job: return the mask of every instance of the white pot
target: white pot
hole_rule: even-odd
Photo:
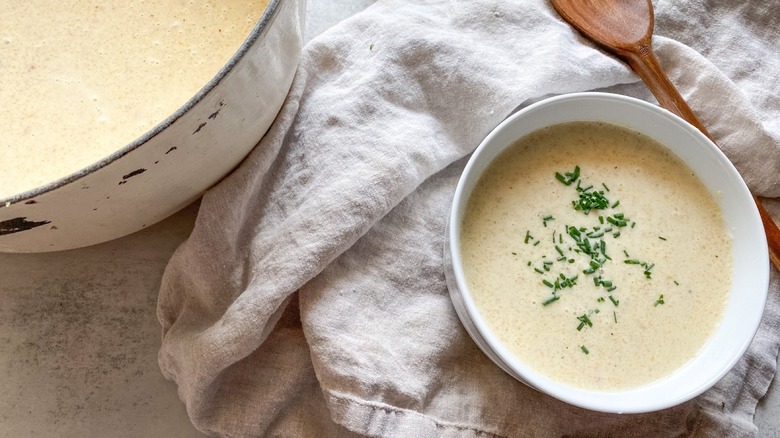
[[[149,132],[105,159],[69,176],[33,190],[0,201],[0,252],[38,252],[70,249],[99,243],[132,233],[161,220],[189,204],[233,169],[253,148],[271,125],[288,93],[298,62],[301,49],[306,0],[272,0],[245,43],[216,76],[196,95],[177,111]]]

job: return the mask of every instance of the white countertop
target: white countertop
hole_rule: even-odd
[[[195,437],[202,436],[190,423],[176,392],[176,385],[164,379],[156,365],[161,333],[155,314],[159,282],[168,259],[192,228],[197,212],[195,204],[149,229],[121,239],[83,249],[49,254],[0,254],[0,292],[3,298],[0,317],[0,436],[15,437]],[[308,0],[305,37],[307,41],[339,21],[371,4],[375,0]],[[760,429],[760,436],[780,436],[780,384],[775,380],[767,396],[760,404],[755,420]]]

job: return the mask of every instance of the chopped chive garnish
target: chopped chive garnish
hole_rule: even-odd
[[[580,321],[580,323],[577,329],[579,331],[581,331],[584,326],[592,327],[592,323],[587,314],[584,314],[576,318]]]
[[[630,258],[630,256],[625,249],[624,251],[623,251],[626,257],[629,258]]]
[[[606,191],[610,191],[610,190],[606,184],[604,183],[602,183],[602,185],[605,189]]]
[[[561,243],[563,243],[563,239],[562,235],[559,234],[559,243],[563,244]]]
[[[665,304],[664,297],[664,296],[665,295],[661,294],[654,304],[654,308],[656,306]]]
[[[600,224],[604,224],[604,218],[603,216],[599,216],[599,220]]]
[[[542,282],[545,285],[551,288],[554,288],[554,286],[551,282],[546,279],[543,279]]]
[[[644,274],[646,278],[651,279],[651,271],[654,266],[654,264],[647,265],[645,262],[642,266],[646,267],[645,268]]]
[[[527,231],[525,237],[524,242],[526,245],[529,241],[529,240],[533,238],[534,237],[530,235],[530,231]]]
[[[589,350],[583,345],[580,346],[580,347],[583,352],[587,355],[589,354]]]
[[[675,280],[673,280],[674,284],[678,286],[679,286],[679,283]]]
[[[618,230],[617,232],[613,233],[613,237],[616,238],[620,237],[621,234]]]
[[[516,252],[512,252],[512,255],[517,255],[517,253]]]
[[[597,302],[601,302],[600,303],[605,301],[605,298],[603,297],[599,297],[597,300]]]
[[[531,260],[530,262],[529,260],[527,263],[527,266],[531,266],[532,264]]]
[[[604,230],[596,230],[596,231],[589,233],[586,235],[590,238],[598,238],[603,236],[604,234]]]
[[[612,204],[611,208],[615,208],[620,205],[620,200],[617,200],[616,202]]]
[[[562,256],[564,256],[564,253],[562,249],[557,245],[555,245],[555,248],[558,253]]]
[[[538,268],[534,268],[534,272],[535,271],[540,274],[544,274],[544,271],[543,271]]]
[[[617,320],[616,313],[617,312],[613,311],[613,318],[615,323],[617,323]]]
[[[627,225],[627,221],[620,218],[607,216],[606,220],[613,225],[619,227],[624,227]]]
[[[573,259],[568,259],[568,263],[570,263],[570,264],[575,262],[575,259],[571,258]]]
[[[636,224],[636,222],[632,222],[631,227],[632,228],[634,228]]]
[[[659,239],[665,241],[667,241],[667,239],[661,236],[658,236]]]
[[[542,303],[543,306],[546,306],[560,299],[561,298],[557,295],[553,295],[544,301]]]
[[[533,246],[537,246],[540,242],[538,239],[533,245]]]
[[[557,171],[555,174],[556,179],[557,179],[565,185],[568,186],[578,179],[580,174],[580,170],[579,166],[575,166],[575,169],[571,172],[567,172],[563,175]]]
[[[626,264],[640,264],[642,263],[638,260],[634,259],[628,259],[623,262]]]
[[[611,295],[608,296],[608,297],[615,307],[618,307],[619,303],[619,300],[617,300]]]
[[[608,207],[609,203],[608,199],[604,197],[603,192],[583,191],[580,192],[578,201],[574,201],[574,209],[587,214],[594,209],[604,209]]]

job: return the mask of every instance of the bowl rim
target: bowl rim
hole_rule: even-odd
[[[769,285],[769,256],[763,226],[749,190],[734,166],[717,146],[696,128],[681,118],[654,104],[624,95],[601,92],[577,92],[546,98],[530,105],[509,116],[488,134],[470,157],[457,184],[447,225],[445,241],[447,282],[456,312],[472,338],[491,360],[515,378],[533,388],[573,405],[595,411],[611,413],[639,413],[656,411],[677,405],[693,398],[710,388],[729,372],[744,354],[755,335],[762,319]],[[749,217],[744,219],[749,233],[756,242],[755,255],[760,258],[756,266],[758,274],[756,281],[757,294],[754,311],[746,322],[745,339],[738,338],[739,345],[728,352],[728,360],[696,388],[683,394],[650,400],[642,399],[649,389],[661,387],[675,376],[686,372],[702,356],[716,334],[723,321],[718,324],[702,348],[692,359],[670,375],[636,388],[613,391],[587,390],[556,382],[526,366],[506,350],[492,332],[477,310],[466,284],[459,251],[460,218],[470,195],[465,188],[468,178],[476,179],[489,164],[475,171],[476,163],[483,154],[492,154],[488,162],[492,162],[507,146],[525,135],[544,127],[573,120],[561,120],[532,127],[525,133],[502,145],[493,143],[496,137],[518,120],[543,108],[582,100],[610,101],[617,104],[633,105],[650,112],[659,120],[665,119],[695,138],[707,148],[719,164],[729,169],[730,177],[736,176],[735,189],[740,202],[749,199]],[[734,278],[724,309],[723,320],[725,320],[736,283]],[[620,125],[603,117],[589,119]],[[488,344],[482,346],[479,337]],[[578,120],[589,120],[583,116]],[[689,166],[688,161],[680,157]]]
[[[175,111],[156,125],[129,143],[107,156],[77,171],[48,183],[4,198],[0,198],[0,207],[9,207],[13,205],[42,195],[74,182],[91,174],[98,170],[107,166],[142,146],[161,133],[183,116],[202,100],[227,76],[244,57],[257,40],[263,35],[277,17],[279,12],[281,3],[288,0],[270,0],[266,8],[246,38],[237,50],[214,76],[194,95]]]

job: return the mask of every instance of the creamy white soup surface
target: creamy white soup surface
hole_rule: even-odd
[[[607,123],[573,122],[545,128],[519,140],[486,169],[470,197],[462,223],[461,250],[466,280],[478,309],[493,333],[517,358],[551,379],[581,388],[611,391],[641,386],[671,374],[696,355],[720,321],[731,282],[731,239],[716,201],[687,166],[651,138]]]
[[[170,0],[166,1],[132,0],[118,1],[80,0],[66,2],[46,0],[0,0],[0,76],[2,83],[0,90],[0,121],[3,127],[0,139],[0,198],[34,188],[75,172],[115,152],[164,120],[194,95],[215,75],[242,44],[266,7],[269,0],[241,1]]]

